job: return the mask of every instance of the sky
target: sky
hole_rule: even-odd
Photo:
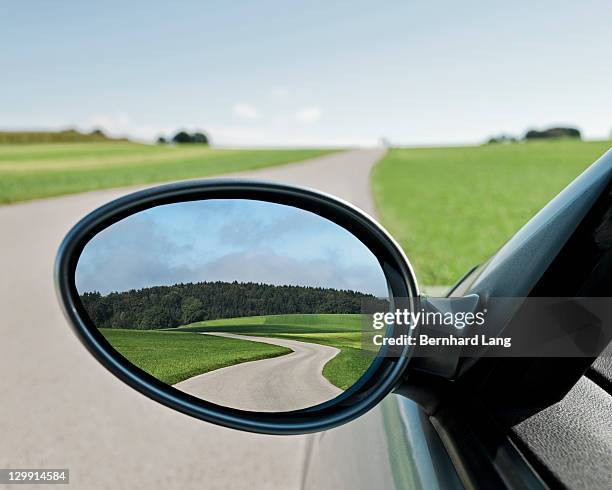
[[[388,292],[385,276],[378,261],[365,245],[342,227],[310,212],[279,204],[249,200],[227,200],[217,199],[164,205],[138,213],[114,224],[94,237],[85,247],[76,267],[76,285],[79,293],[98,291],[104,294],[161,285],[207,281],[252,282],[279,285],[294,285],[354,290],[387,298]]]
[[[218,146],[335,146],[376,144],[383,138],[396,145],[476,144],[497,133],[523,134],[526,129],[569,124],[579,127],[588,139],[608,138],[612,129],[612,66],[610,60],[612,4],[609,0],[573,2],[543,1],[334,1],[254,1],[110,2],[1,2],[0,10],[0,129],[53,129],[74,126],[84,130],[100,127],[113,135],[151,141],[159,135],[173,134],[178,128],[205,130]]]

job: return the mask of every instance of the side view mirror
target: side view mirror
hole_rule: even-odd
[[[107,369],[132,387],[160,403],[197,418],[228,427],[257,432],[284,434],[323,430],[347,422],[373,407],[398,384],[406,367],[411,346],[391,347],[392,342],[382,344],[374,338],[408,336],[411,331],[398,325],[378,325],[372,320],[399,307],[410,308],[418,298],[418,288],[410,264],[397,244],[377,223],[353,206],[322,193],[278,184],[231,180],[205,180],[166,185],[128,195],[94,211],[75,226],[62,243],[56,263],[56,282],[62,307],[82,342]]]

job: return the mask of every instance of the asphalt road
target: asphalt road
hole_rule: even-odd
[[[273,358],[247,362],[223,368],[193,377],[174,385],[178,389],[211,402],[224,406],[251,411],[278,412],[308,408],[332,399],[344,392],[332,384],[322,375],[323,367],[341,351],[339,349],[329,346],[292,340],[226,333],[206,333],[203,335],[214,335],[282,346],[291,349],[292,353]]]
[[[71,488],[102,489],[112,488],[217,489],[299,489],[309,436],[280,437],[249,434],[218,427],[174,412],[133,391],[108,373],[87,353],[70,330],[58,306],[52,279],[54,256],[61,239],[77,220],[96,207],[133,189],[115,189],[67,196],[0,207],[0,372],[0,435],[0,468],[70,468]],[[354,150],[300,163],[242,174],[247,177],[274,180],[310,186],[338,195],[372,213],[374,209],[369,191],[369,170],[383,154],[383,150]]]

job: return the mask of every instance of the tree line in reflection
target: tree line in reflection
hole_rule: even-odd
[[[303,314],[318,313],[362,313],[362,304],[380,303],[382,308],[387,305],[387,300],[379,300],[372,295],[354,291],[325,288],[297,286],[281,286],[255,283],[223,282],[202,282],[163,286],[158,286],[122,292],[114,292],[104,296],[97,292],[86,292],[80,296],[82,303],[96,327],[144,329],[170,328],[206,320],[249,316],[299,313]]]

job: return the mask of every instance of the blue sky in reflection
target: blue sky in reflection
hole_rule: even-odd
[[[79,260],[76,272],[76,284],[79,292],[98,291],[104,294],[159,285],[208,281],[254,282],[279,285],[296,285],[355,290],[386,297],[388,293],[385,277],[376,258],[359,240],[343,228],[310,212],[288,206],[261,201],[220,199],[163,205],[131,216],[107,228],[87,244]]]

